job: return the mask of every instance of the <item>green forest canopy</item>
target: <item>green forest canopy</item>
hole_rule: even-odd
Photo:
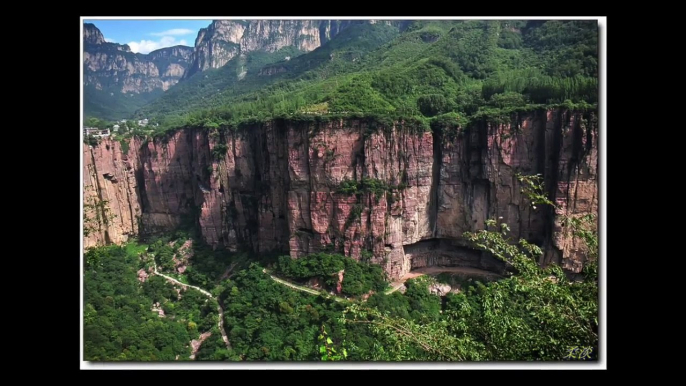
[[[227,126],[249,121],[286,117],[291,118],[307,113],[349,116],[356,115],[428,120],[440,115],[457,114],[465,125],[470,117],[536,106],[573,104],[590,107],[597,103],[598,83],[598,29],[596,21],[553,20],[549,21],[486,21],[471,20],[467,21],[416,21],[401,32],[397,27],[378,23],[350,27],[320,48],[287,61],[274,64],[286,70],[269,76],[261,75],[257,67],[239,81],[232,61],[220,69],[206,71],[180,83],[137,113],[141,117],[154,117],[162,123],[158,130],[188,126]],[[252,62],[262,65],[270,60],[263,58]]]
[[[385,295],[381,272],[349,258],[333,254],[321,254],[298,260],[277,259],[277,271],[284,276],[302,280],[314,277],[332,278],[331,274],[344,266],[351,282],[347,290],[350,295],[377,290],[366,302],[355,300],[334,301],[331,297],[302,292],[271,279],[259,263],[244,265],[230,277],[218,277],[219,267],[211,268],[216,276],[188,276],[180,279],[199,284],[217,297],[224,310],[224,327],[232,347],[227,348],[218,330],[215,304],[198,291],[188,289],[180,299],[173,285],[155,274],[142,283],[137,280],[137,270],[148,268],[152,261],[140,258],[153,251],[158,254],[175,253],[185,239],[156,241],[151,245],[94,247],[85,254],[84,359],[92,361],[147,361],[187,359],[190,353],[189,341],[208,331],[213,334],[200,346],[196,360],[270,361],[279,360],[305,361],[339,359],[355,361],[432,360],[449,361],[472,360],[562,360],[572,347],[590,347],[588,359],[598,358],[598,295],[596,263],[592,261],[585,267],[583,281],[570,281],[558,265],[542,269],[535,263],[541,249],[522,240],[513,246],[504,236],[507,227],[489,220],[489,229],[466,235],[475,247],[487,250],[510,264],[516,273],[500,281],[474,282],[464,286],[459,294],[448,293],[444,301],[427,290],[430,280],[423,278],[408,280],[406,292]],[[197,254],[191,258],[190,265],[202,271],[218,263],[217,255],[198,243]],[[587,245],[596,245],[596,235],[582,229]],[[166,314],[162,319],[150,306],[160,303]],[[327,355],[327,349],[336,349],[346,357]],[[225,255],[221,264],[228,264],[238,256]],[[319,336],[326,332],[327,342],[322,347]],[[336,284],[336,279],[326,282],[329,287]]]

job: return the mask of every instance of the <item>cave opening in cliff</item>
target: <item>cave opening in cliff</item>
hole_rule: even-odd
[[[435,239],[423,240],[416,243],[404,246],[404,252],[405,256],[410,262],[410,271],[426,270],[435,271],[439,271],[443,269],[450,271],[454,268],[465,268],[472,269],[478,271],[490,272],[498,274],[504,273],[506,269],[506,263],[494,257],[487,252],[479,250],[462,245],[456,240],[436,238]]]

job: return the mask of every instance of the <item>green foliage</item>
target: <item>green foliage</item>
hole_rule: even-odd
[[[326,99],[329,102],[330,110],[338,112],[360,112],[374,114],[382,114],[391,112],[394,110],[393,106],[389,103],[374,89],[370,86],[370,80],[366,77],[353,78],[339,87]]]
[[[569,77],[577,75],[588,76],[598,78],[598,25],[596,21],[562,20],[552,20],[541,23],[541,21],[529,21],[523,33],[524,43],[529,46],[542,58],[547,74],[552,76]]]
[[[305,256],[294,260],[289,256],[281,256],[278,261],[277,270],[282,276],[303,282],[315,277],[320,278],[328,288],[333,289],[338,283],[338,272],[344,270],[344,277],[341,290],[344,295],[357,296],[373,291],[379,292],[384,290],[387,286],[383,269],[378,265],[358,262],[352,258],[337,254],[318,253]]]
[[[568,216],[563,218],[563,222],[567,227],[571,229],[575,237],[581,238],[588,249],[588,259],[597,261],[599,253],[598,235],[597,230],[596,215],[592,213],[589,213],[584,215],[576,217],[570,217]]]
[[[439,296],[431,295],[428,288],[429,283],[425,277],[417,278],[408,280],[405,284],[407,288],[405,295],[408,299],[409,303],[410,317],[415,320],[421,322],[428,322],[438,320],[440,316],[441,302]]]
[[[363,177],[361,181],[352,180],[345,177],[336,189],[337,192],[348,196],[359,195],[362,193],[369,193],[374,195],[377,200],[381,198],[385,192],[399,188],[396,186],[392,186],[379,179]]]
[[[212,155],[215,159],[219,160],[223,158],[226,154],[228,150],[228,146],[225,144],[220,144],[215,144],[212,150]]]
[[[92,248],[85,252],[86,265],[84,275],[84,359],[91,361],[174,361],[177,355],[185,359],[190,355],[189,344],[191,339],[197,338],[198,331],[202,331],[212,325],[216,319],[216,306],[206,301],[207,297],[194,290],[185,291],[180,301],[173,286],[158,276],[151,276],[143,283],[138,282],[137,271],[142,262],[139,256],[140,248],[130,245],[125,247],[115,246]],[[159,316],[150,309],[154,302],[160,302],[167,313],[164,318]],[[189,331],[187,326],[192,322],[198,329]]]
[[[138,115],[160,119],[159,131],[181,127],[233,127],[280,118],[294,121],[311,122],[348,117],[374,118],[383,121],[397,122],[410,118],[417,120],[455,112],[467,122],[534,106],[567,103],[594,105],[597,101],[597,24],[592,21],[470,21],[415,21],[400,33],[398,27],[383,24],[350,26],[317,50],[297,56],[290,51],[291,60],[285,61],[286,52],[273,54],[257,52],[233,60],[220,69],[204,71],[173,87],[157,100],[141,109]],[[240,81],[236,75],[244,69],[248,74]]]
[[[361,261],[364,262],[368,262],[373,258],[373,254],[371,251],[367,250],[362,250],[360,256],[361,254]]]
[[[572,346],[592,347],[592,359],[597,358],[598,342],[598,302],[597,259],[591,258],[584,268],[584,281],[569,281],[560,267],[552,265],[544,269],[535,264],[542,252],[540,248],[521,239],[516,243],[508,237],[509,227],[490,218],[486,223],[489,229],[465,233],[465,237],[475,246],[508,263],[515,274],[508,278],[484,284],[478,281],[459,294],[448,294],[442,314],[436,314],[437,307],[426,291],[426,281],[408,281],[408,289],[404,297],[395,292],[392,297],[379,294],[372,296],[366,306],[351,305],[346,308],[346,324],[368,324],[370,332],[385,349],[369,352],[373,360],[562,360]],[[589,257],[596,256],[597,236],[593,222],[593,214],[569,219],[567,223],[574,228],[573,232],[585,241],[590,250]],[[525,193],[540,204],[552,204],[539,194],[544,190],[539,176],[518,176],[525,186]]]
[[[366,327],[365,331],[373,337],[375,343],[366,355],[367,360],[376,361],[444,361],[481,360],[473,353],[477,350],[469,336],[457,338],[451,334],[447,334],[445,321],[432,322],[420,324],[404,318],[392,317],[373,308],[352,304],[345,309],[345,326],[362,325]],[[350,354],[356,353],[351,347]]]
[[[358,194],[358,185],[357,181],[353,180],[350,179],[346,177],[341,182],[337,190],[338,193],[344,194],[349,196]]]
[[[536,209],[536,205],[549,205],[554,206],[553,202],[549,200],[544,190],[543,183],[543,179],[541,174],[533,175],[523,175],[519,173],[515,176],[522,185],[521,192],[523,194],[528,198],[533,209]]]
[[[443,95],[439,94],[432,94],[428,95],[423,95],[418,98],[417,103],[419,111],[424,115],[430,117],[449,111],[452,109],[448,101]]]
[[[501,97],[491,103],[500,107],[525,105],[527,99],[534,103],[560,103],[566,100],[594,103],[598,100],[598,78],[579,75],[564,78],[547,76],[535,69],[527,69],[525,70],[517,70],[500,73],[490,78],[483,83],[482,95],[485,100],[493,99],[497,95],[506,93],[510,95],[523,94],[519,96],[514,96],[514,100],[509,102]],[[513,99],[513,95],[508,98]]]
[[[254,265],[249,268],[239,272],[230,280],[225,282],[225,291],[219,296],[224,305],[225,326],[232,348],[228,355],[233,360],[253,361],[258,360],[279,360],[304,361],[320,359],[319,348],[317,341],[322,324],[329,326],[327,333],[333,343],[340,342],[343,332],[340,328],[341,323],[336,318],[341,314],[342,306],[337,303],[319,296],[299,292],[272,280],[258,266]]]
[[[100,139],[99,138],[92,135],[88,135],[84,136],[84,143],[93,147],[97,147],[99,145],[100,141]]]
[[[345,348],[342,348],[340,354],[333,345],[334,343],[331,339],[326,332],[324,324],[321,328],[321,333],[318,337],[318,339],[321,343],[319,350],[321,357],[321,361],[337,361],[344,360],[347,356],[347,352]]]
[[[368,192],[374,195],[377,200],[381,198],[381,197],[386,191],[390,189],[386,183],[381,180],[367,177],[363,177],[361,184],[363,191]]]
[[[121,149],[123,154],[128,154],[129,148],[129,141],[126,139],[122,138],[120,141]]]
[[[355,204],[351,209],[351,210],[347,219],[346,220],[345,226],[346,230],[348,228],[357,221],[359,220],[364,209],[364,206],[360,204]]]
[[[215,249],[205,243],[199,238],[190,238],[190,232],[180,229],[167,236],[153,238],[148,241],[150,245],[148,251],[154,255],[159,270],[168,274],[175,272],[174,255],[180,260],[182,252],[188,255],[187,267],[184,274],[189,283],[209,290],[218,282],[227,269],[238,270],[245,264],[247,255],[243,252],[232,252],[222,249]],[[182,250],[181,246],[187,241],[191,242],[187,250]]]
[[[215,304],[200,292],[189,290],[179,299],[172,285],[157,275],[140,284],[135,271],[149,263],[135,249],[116,247],[91,248],[85,256],[84,352],[88,360],[171,360],[189,357],[188,342],[202,332],[213,332],[197,353],[198,360],[562,360],[569,346],[590,346],[598,350],[597,266],[598,246],[595,216],[561,216],[564,227],[586,244],[588,256],[584,281],[570,281],[559,267],[539,268],[534,261],[542,255],[539,246],[509,238],[509,226],[488,219],[487,229],[465,235],[475,246],[507,262],[514,274],[502,280],[466,282],[461,294],[449,294],[442,300],[428,291],[429,279],[408,280],[406,293],[382,294],[387,285],[381,266],[365,263],[372,258],[370,251],[362,251],[363,263],[337,254],[319,253],[295,259],[283,255],[275,262],[278,275],[301,283],[319,277],[330,291],[338,286],[338,272],[343,271],[342,294],[358,298],[373,291],[367,303],[342,301],[306,293],[271,279],[256,264],[242,270],[247,254],[229,253],[194,240],[184,279],[211,292],[225,308],[224,325],[233,348],[227,349],[218,330]],[[164,136],[179,127],[203,128],[217,134],[223,130],[242,130],[270,119],[317,124],[342,118],[363,118],[365,137],[392,128],[408,131],[433,130],[445,140],[453,140],[476,121],[509,122],[519,112],[555,105],[567,108],[593,108],[597,100],[597,26],[591,21],[469,21],[415,21],[402,30],[382,23],[349,27],[318,49],[304,55],[289,48],[273,53],[252,53],[228,62],[226,66],[194,75],[139,111],[138,115],[160,120],[155,135]],[[373,195],[377,200],[408,183],[406,171],[398,184],[366,177],[342,181],[335,191],[345,195]],[[174,271],[180,245],[192,232],[149,241],[160,271]],[[540,176],[518,176],[522,192],[532,207],[555,204],[546,198]],[[90,233],[110,217],[105,205],[89,207]],[[217,140],[211,157],[223,159],[229,148]],[[365,207],[360,201],[352,208],[348,224],[359,219]],[[93,112],[104,100],[90,89],[88,103]],[[161,318],[149,308],[158,301],[168,317]],[[197,219],[197,211],[186,218],[189,232]],[[147,133],[131,124],[129,136]],[[274,257],[262,254],[253,258],[269,261]]]
[[[148,93],[122,93],[121,88],[116,86],[99,90],[92,85],[84,86],[84,115],[109,120],[118,120],[130,117],[141,107],[157,99],[163,94],[163,90],[158,90]]]
[[[557,265],[541,270],[534,261],[542,252],[538,247],[521,240],[514,246],[505,236],[506,232],[480,231],[465,235],[477,246],[510,263],[519,275],[506,280],[479,287],[477,291],[481,299],[480,310],[471,308],[476,313],[478,322],[466,327],[474,330],[490,342],[491,347],[487,347],[488,356],[498,360],[551,360],[563,358],[569,346],[579,345],[594,347],[597,352],[598,339],[597,330],[598,305],[597,300],[598,293],[596,278],[589,275],[584,282],[569,282],[561,269]],[[465,295],[455,299],[456,309],[464,309],[470,304]],[[492,220],[488,226],[498,226]]]

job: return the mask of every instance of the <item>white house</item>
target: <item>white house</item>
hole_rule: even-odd
[[[109,129],[102,129],[89,127],[85,127],[87,128],[84,128],[84,136],[92,135],[93,137],[104,138],[102,137],[107,137],[111,134]]]

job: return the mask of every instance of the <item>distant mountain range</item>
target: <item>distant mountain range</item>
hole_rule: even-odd
[[[132,53],[128,45],[106,42],[101,32],[94,24],[84,23],[84,104],[85,116],[112,120],[129,117],[140,107],[154,100],[181,80],[186,80],[203,71],[221,68],[234,59],[242,61],[244,69],[251,66],[250,55],[257,52],[261,65],[292,58],[320,47],[351,25],[372,23],[376,21],[290,20],[217,20],[199,31],[195,43],[195,47],[177,46],[160,49],[146,54]]]

